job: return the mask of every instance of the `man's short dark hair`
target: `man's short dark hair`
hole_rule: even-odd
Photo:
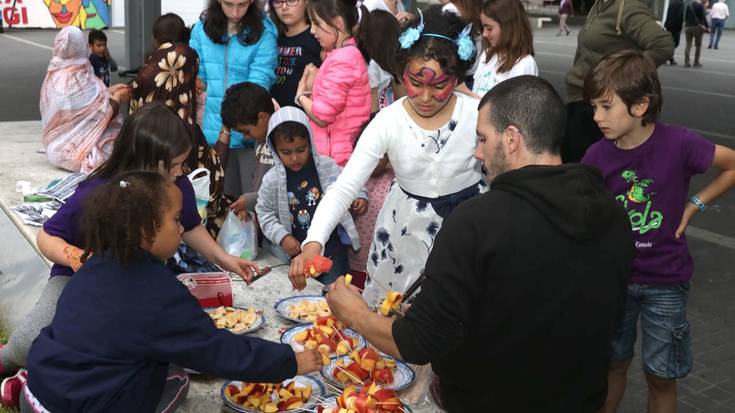
[[[273,114],[275,110],[271,97],[268,91],[262,87],[252,82],[243,82],[234,85],[227,89],[221,108],[221,112],[222,122],[224,126],[231,129],[235,128],[239,125],[255,125],[258,121],[258,114],[262,112]]]
[[[499,83],[483,96],[479,105],[479,109],[488,104],[492,104],[489,122],[500,132],[512,125],[516,127],[524,137],[526,147],[531,152],[537,155],[544,153],[559,154],[561,144],[564,134],[566,115],[564,103],[552,86],[545,80],[536,76],[524,75],[509,79]]]
[[[100,30],[94,29],[89,32],[88,39],[88,43],[93,46],[96,41],[100,41],[107,42],[107,38],[104,32]]]

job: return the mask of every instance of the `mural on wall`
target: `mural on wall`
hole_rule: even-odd
[[[3,20],[7,26],[18,27],[60,28],[68,26],[75,26],[84,29],[99,29],[111,26],[111,0],[0,0],[0,12],[2,12]]]

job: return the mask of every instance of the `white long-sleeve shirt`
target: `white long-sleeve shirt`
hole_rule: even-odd
[[[433,198],[457,192],[479,182],[481,178],[481,164],[474,156],[476,144],[476,126],[479,100],[456,92],[457,99],[452,118],[456,125],[452,135],[441,150],[436,153],[427,152],[421,145],[425,143],[425,135],[430,132],[419,128],[406,111],[403,105],[405,97],[380,111],[362,134],[352,155],[339,177],[325,194],[315,213],[304,244],[317,240],[323,247],[342,216],[355,198],[358,190],[362,188],[380,160],[387,154],[395,174],[397,184],[407,192],[424,197]]]
[[[716,3],[711,7],[710,19],[719,19],[726,20],[729,16],[729,9],[726,3],[720,1]]]

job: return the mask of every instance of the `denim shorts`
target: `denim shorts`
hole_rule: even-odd
[[[642,338],[641,348],[643,368],[645,372],[665,379],[676,379],[685,377],[691,370],[692,360],[690,325],[686,317],[686,309],[690,285],[689,281],[669,286],[642,284],[628,284],[624,311],[613,340],[612,361],[626,361],[633,358],[637,323],[640,315]]]

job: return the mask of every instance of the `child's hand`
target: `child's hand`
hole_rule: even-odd
[[[692,218],[698,211],[698,208],[693,204],[688,201],[684,211],[679,225],[675,233],[675,238],[679,239],[684,234],[689,222]]]
[[[321,253],[321,245],[317,242],[309,242],[304,247],[303,251],[298,255],[292,258],[289,274],[289,278],[294,289],[301,291],[306,287],[306,282],[304,273],[304,269],[307,263],[311,262],[315,257]]]
[[[310,64],[306,66],[305,71],[307,71],[307,75],[305,85],[305,90],[307,91],[311,91],[313,87],[313,83],[316,76],[319,70],[318,66],[317,68],[313,63],[310,63]]]
[[[236,201],[232,203],[229,207],[233,212],[238,213],[241,211],[245,211],[247,205],[245,197],[241,195]]]
[[[78,271],[83,264],[81,257],[85,251],[81,249],[72,245],[68,245],[68,246],[64,248],[63,252],[67,259],[69,263],[69,267],[71,267],[74,272]]]
[[[403,25],[409,22],[415,18],[416,17],[412,14],[408,12],[402,11],[404,12],[397,12],[395,16],[399,23],[399,24]]]
[[[216,263],[225,270],[231,272],[238,274],[247,284],[251,284],[254,274],[259,272],[259,268],[254,262],[231,255],[225,253],[225,254],[218,259]]]
[[[111,98],[119,103],[124,103],[129,102],[131,98],[130,88],[126,85],[118,85],[122,87],[114,88],[116,89],[110,91],[111,95]]]
[[[323,366],[323,359],[320,353],[316,350],[306,350],[302,352],[296,353],[297,371],[296,375],[301,375],[321,370]]]
[[[302,76],[298,83],[296,95],[299,95],[310,90],[312,89],[307,89],[307,80],[310,74],[309,68],[310,67],[306,66],[303,71]]]
[[[284,237],[280,244],[281,246],[288,255],[293,258],[301,253],[301,243],[294,237],[290,235],[286,235],[288,236]]]
[[[198,94],[200,94],[207,91],[207,87],[206,83],[201,80],[201,79],[197,77],[195,82],[196,92]]]
[[[363,198],[359,198],[352,202],[351,208],[352,212],[357,216],[361,216],[363,215],[367,212],[369,204],[368,200],[367,200]]]

